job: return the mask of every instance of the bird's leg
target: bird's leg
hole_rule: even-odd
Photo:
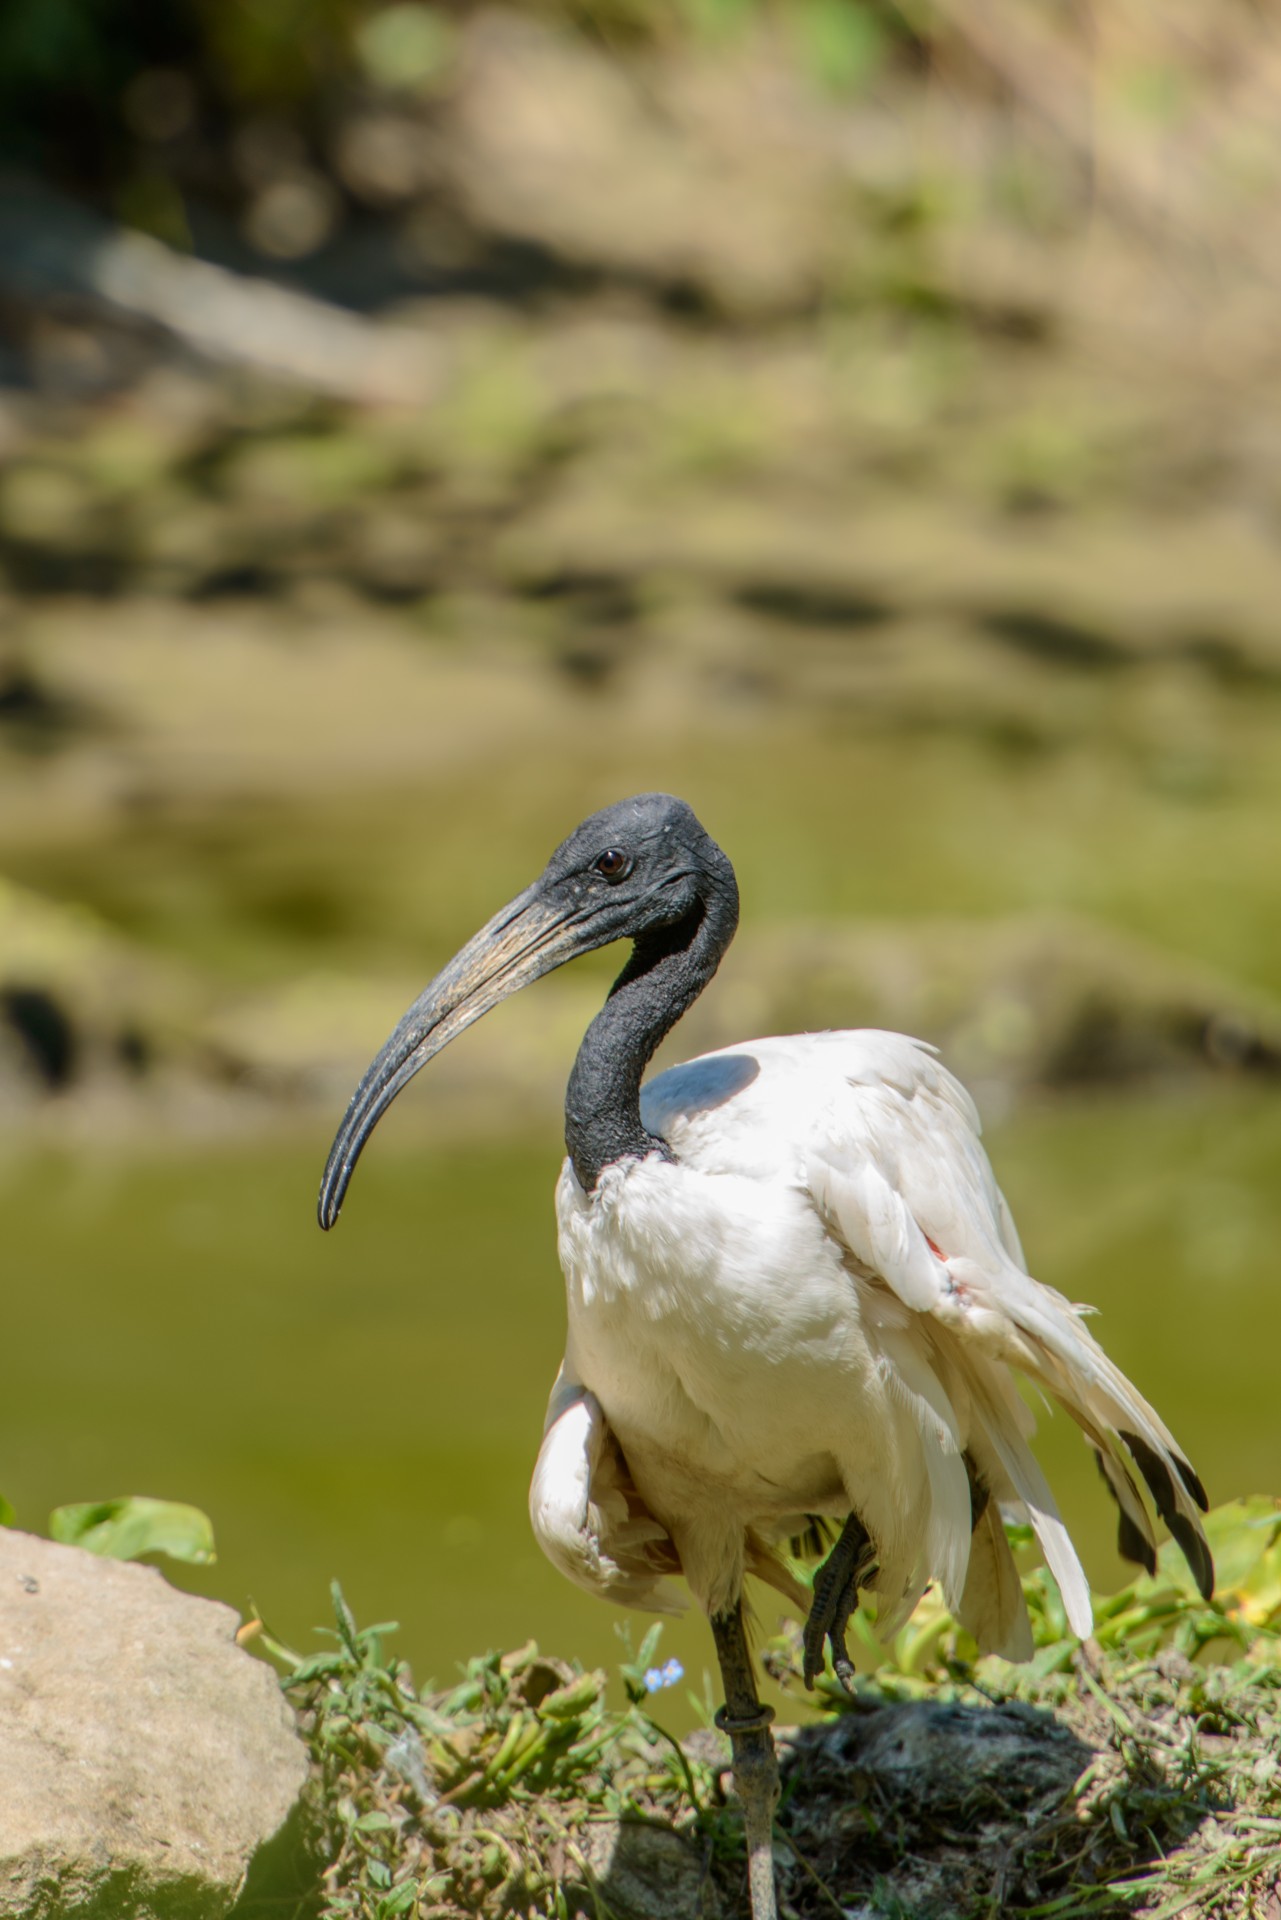
[[[875,1571],[875,1553],[869,1535],[856,1514],[849,1514],[837,1542],[814,1576],[811,1610],[803,1632],[803,1675],[806,1688],[812,1690],[815,1679],[823,1670],[825,1642],[831,1645],[834,1671],[845,1692],[853,1692],[854,1670],[844,1638],[849,1618],[857,1606],[859,1589]]]
[[[731,1738],[734,1785],[743,1811],[749,1867],[749,1883],[752,1920],[776,1920],[772,1841],[773,1817],[779,1794],[779,1774],[772,1734],[773,1709],[759,1702],[744,1626],[741,1598],[730,1610],[710,1618],[725,1690],[725,1705],[716,1715],[716,1725]]]

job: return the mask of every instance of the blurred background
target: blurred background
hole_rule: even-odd
[[[355,1079],[418,988],[590,809],[642,788],[682,793],[737,862],[745,910],[739,942],[667,1057],[778,1029],[884,1023],[938,1041],[977,1097],[1037,1275],[1102,1310],[1097,1332],[1170,1422],[1217,1500],[1276,1487],[1281,1181],[1281,630],[1281,7],[1250,0],[546,0],[526,8],[364,0],[51,0],[0,10],[0,1184],[5,1232],[0,1487],[34,1530],[55,1503],[137,1492],[196,1502],[216,1523],[219,1563],[176,1577],[249,1608],[308,1648],[336,1574],[361,1619],[397,1617],[420,1680],[533,1632],[549,1650],[614,1663],[613,1618],[541,1562],[524,1502],[564,1323],[551,1208],[565,1072],[619,954],[554,976],[467,1034],[395,1107],[361,1167],[339,1232],[321,1239],[313,1199],[328,1143]],[[1041,1447],[1096,1586],[1119,1584],[1111,1513],[1078,1436],[1047,1416]],[[696,1622],[664,1641],[698,1678],[710,1645]]]

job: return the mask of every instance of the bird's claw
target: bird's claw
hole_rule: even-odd
[[[812,1608],[803,1632],[803,1677],[806,1688],[812,1691],[816,1678],[824,1671],[826,1646],[830,1646],[834,1674],[847,1694],[853,1692],[855,1671],[845,1642],[848,1622],[858,1603],[858,1581],[852,1576],[842,1588],[835,1604],[821,1609],[817,1603]]]
[[[855,1671],[846,1643],[847,1624],[857,1606],[860,1588],[869,1582],[876,1572],[875,1553],[865,1529],[853,1514],[847,1520],[841,1536],[815,1576],[811,1609],[803,1631],[803,1677],[806,1690],[811,1690],[824,1668],[826,1647],[830,1647],[834,1674],[846,1693],[854,1693]]]

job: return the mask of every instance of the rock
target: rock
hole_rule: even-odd
[[[585,1854],[602,1907],[619,1920],[717,1920],[722,1909],[701,1848],[681,1835],[635,1822],[612,1820],[592,1824]]]
[[[843,1714],[826,1723],[778,1731],[789,1830],[806,1861],[829,1884],[840,1884],[845,1912],[857,1917],[892,1911],[934,1920],[981,1910],[1005,1911],[1005,1895],[1026,1893],[1027,1849],[1035,1850],[1036,1834],[1056,1819],[1077,1779],[1095,1756],[1091,1748],[1051,1713],[1014,1701],[984,1707],[925,1699]],[[788,1890],[802,1891],[792,1862],[783,1863]]]
[[[794,1847],[775,1846],[775,1866],[783,1899],[810,1913],[815,1874],[838,1894],[847,1920],[868,1920],[887,1913],[911,1914],[915,1920],[954,1920],[958,1914],[1006,1910],[1003,1894],[1032,1895],[1038,1833],[1043,1838],[1096,1752],[1053,1714],[1017,1701],[980,1705],[926,1699],[878,1705],[864,1699],[857,1708],[806,1725],[774,1728],[783,1785],[781,1821]],[[728,1744],[721,1734],[701,1729],[682,1742],[690,1756],[719,1768],[722,1792],[733,1799]]]
[[[216,1920],[232,1907],[255,1849],[279,1828],[302,1789],[307,1769],[305,1752],[273,1673],[234,1644],[237,1616],[231,1608],[172,1589],[156,1569],[113,1561],[17,1532],[0,1532],[0,1916],[40,1916],[40,1920]]]
[[[870,1713],[846,1713],[825,1726],[781,1730],[779,1741],[785,1771],[801,1768],[807,1791],[837,1782],[875,1796],[882,1806],[894,1805],[903,1818],[922,1824],[1022,1815],[1030,1804],[1061,1799],[1090,1758],[1076,1735],[1046,1711],[1011,1700],[989,1707],[925,1700],[883,1706]]]

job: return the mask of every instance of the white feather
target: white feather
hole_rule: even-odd
[[[1088,1585],[1051,1493],[1027,1443],[1035,1424],[1014,1386],[1012,1367],[1063,1403],[1113,1464],[1125,1511],[1147,1518],[1119,1458],[1118,1433],[1133,1432],[1170,1470],[1177,1511],[1200,1531],[1170,1434],[1089,1335],[1078,1308],[1025,1273],[1019,1239],[984,1152],[973,1102],[927,1047],[903,1036],[867,1030],[755,1041],[668,1071],[642,1091],[642,1119],[673,1152],[611,1164],[589,1196],[566,1163],[556,1196],[568,1308],[567,1353],[530,1499],[540,1542],[572,1579],[635,1605],[670,1604],[660,1573],[678,1563],[700,1604],[714,1612],[735,1600],[748,1569],[790,1590],[763,1543],[782,1537],[798,1513],[860,1517],[876,1548],[880,1623],[893,1626],[934,1578],[984,1645],[1024,1654],[1030,1645],[1016,1575],[1000,1530],[999,1503],[1025,1506],[1078,1634],[1091,1630]],[[968,1455],[989,1490],[989,1505],[971,1539]]]
[[[982,1652],[995,1653],[1015,1662],[1030,1659],[1033,1649],[1031,1630],[1018,1573],[995,1501],[990,1501],[973,1533],[967,1582],[957,1613],[961,1622],[977,1641]]]
[[[661,1541],[670,1546],[665,1530],[644,1513],[633,1515],[619,1482],[615,1449],[596,1396],[566,1377],[563,1367],[551,1393],[544,1437],[531,1482],[529,1508],[535,1538],[558,1569],[586,1591],[622,1604],[665,1614],[680,1614],[685,1604],[678,1590],[661,1578],[645,1551]]]

